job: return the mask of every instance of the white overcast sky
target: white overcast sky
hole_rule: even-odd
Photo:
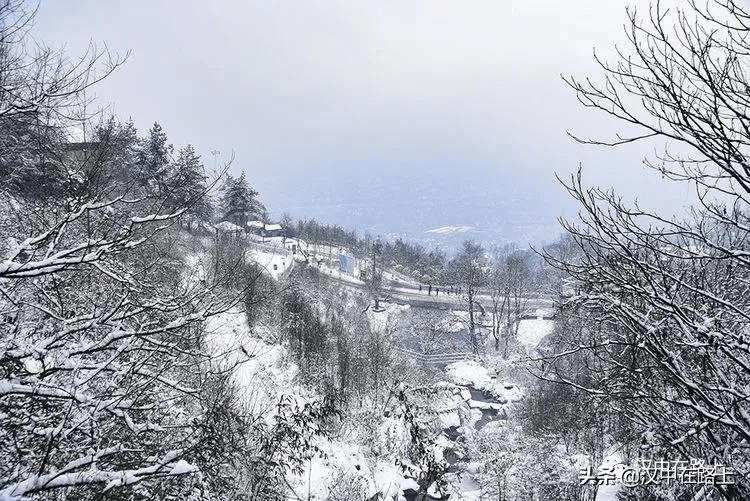
[[[618,125],[580,106],[559,75],[599,76],[591,51],[610,56],[615,42],[622,42],[626,4],[648,5],[646,1],[591,0],[397,1],[158,1],[59,0],[42,3],[33,34],[54,48],[64,44],[71,54],[80,54],[90,39],[117,53],[131,52],[127,63],[98,88],[99,105],[108,105],[121,118],[133,117],[142,134],[155,120],[162,124],[175,146],[193,143],[210,166],[212,149],[220,150],[225,161],[232,150],[236,153],[235,171],[246,170],[250,179],[282,179],[311,171],[355,173],[376,168],[380,173],[443,173],[469,171],[490,177],[519,171],[539,179],[540,191],[560,191],[552,172],[570,173],[583,163],[585,179],[600,185],[614,185],[624,193],[659,199],[661,207],[681,203],[687,189],[654,187],[659,179],[641,166],[641,157],[655,147],[647,145],[611,150],[580,146],[566,136],[567,129],[587,135],[618,131]]]

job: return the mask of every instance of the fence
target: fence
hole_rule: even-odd
[[[394,347],[395,351],[401,354],[427,364],[442,365],[446,365],[454,362],[465,361],[478,361],[478,355],[468,352],[437,353],[431,354],[426,354],[400,347]]]
[[[292,257],[293,255],[292,251],[284,247],[267,243],[261,243],[254,241],[248,241],[248,247],[258,250],[263,252],[270,253]]]

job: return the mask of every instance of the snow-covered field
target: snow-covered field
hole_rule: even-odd
[[[242,312],[237,310],[225,312],[209,319],[206,326],[208,344],[215,362],[222,368],[232,368],[235,381],[245,405],[257,412],[265,413],[272,409],[281,394],[289,394],[295,391],[295,379],[298,374],[298,367],[290,360],[284,347],[277,344],[270,344],[251,334]]]
[[[247,252],[247,257],[260,266],[271,275],[274,279],[278,279],[285,273],[291,269],[294,265],[294,260],[293,256],[290,252],[283,249],[276,251],[269,252],[254,248],[250,248]]]
[[[520,321],[517,337],[520,342],[529,350],[534,350],[539,344],[542,339],[553,332],[554,328],[554,320],[549,320],[538,318],[536,319],[524,319]]]
[[[465,233],[475,228],[472,226],[444,226],[437,228],[431,229],[426,231],[426,233],[442,234],[443,235],[447,234],[460,233]]]

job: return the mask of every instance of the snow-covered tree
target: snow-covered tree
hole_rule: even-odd
[[[445,492],[446,482],[444,478],[447,468],[447,464],[444,458],[438,456],[437,449],[437,438],[435,433],[426,421],[412,401],[414,395],[424,392],[428,394],[434,393],[431,388],[409,388],[404,383],[398,382],[392,391],[401,407],[400,412],[409,434],[408,460],[396,460],[396,464],[400,466],[405,473],[416,478],[419,489],[417,499],[426,499],[427,490],[433,490],[441,495]]]
[[[98,50],[92,43],[82,58],[76,61],[71,60],[63,50],[53,50],[40,42],[29,44],[28,28],[33,21],[35,12],[27,7],[23,0],[5,0],[0,3],[0,82],[0,117],[20,122],[30,118],[34,120],[41,116],[53,122],[60,119],[64,121],[81,113],[81,105],[87,102],[85,91],[107,77],[123,62],[122,58],[114,57],[107,51]]]
[[[174,147],[168,143],[167,135],[156,121],[149,131],[148,136],[142,142],[138,160],[138,169],[135,175],[136,180],[152,194],[164,196],[170,193],[171,189],[170,182],[172,175],[171,155]]]
[[[383,291],[384,282],[383,275],[383,265],[377,260],[382,260],[382,253],[383,245],[379,237],[373,242],[369,251],[371,258],[371,267],[366,282],[366,286],[368,293],[372,298],[374,302],[374,307],[376,311],[380,310],[380,306],[379,301]]]
[[[133,189],[137,183],[135,179],[138,169],[141,142],[132,119],[124,123],[119,122],[115,117],[110,117],[107,121],[96,127],[91,140],[91,151],[88,155],[88,165],[83,168],[86,182],[82,192],[105,194],[113,196]]]
[[[21,121],[6,117],[0,117],[0,182],[17,192],[41,201],[50,196],[60,196],[65,191],[66,170],[55,153],[64,139],[60,129],[47,126],[44,117],[30,113]]]
[[[266,211],[265,207],[258,199],[259,193],[249,186],[244,171],[239,177],[235,177],[228,175],[222,187],[222,198],[221,200],[224,219],[244,228],[249,220],[256,218],[261,219]]]
[[[492,332],[495,343],[495,350],[500,351],[501,340],[503,345],[503,356],[507,357],[510,341],[516,337],[522,316],[525,311],[526,297],[529,291],[531,273],[528,254],[522,250],[516,250],[512,244],[495,250],[494,261],[487,280],[491,298],[492,322]]]
[[[102,148],[89,158],[85,173],[64,169],[54,191],[33,194],[15,189],[12,183],[0,183],[0,499],[205,498],[230,491],[221,482],[224,470],[249,458],[271,462],[254,448],[251,438],[264,439],[264,432],[250,433],[252,422],[236,404],[226,370],[220,369],[205,348],[204,320],[239,303],[244,295],[226,287],[226,276],[200,277],[186,260],[183,238],[173,225],[186,209],[169,206],[160,191],[148,194],[116,176],[101,176],[96,173],[115,172],[117,163],[133,151],[105,142],[118,139],[132,147],[134,128],[104,127],[110,130],[96,137]],[[86,100],[82,92],[97,80],[91,67],[100,57],[73,64],[62,55],[46,50],[30,53],[26,27],[33,19],[22,2],[0,1],[0,119],[5,124],[36,124],[39,116],[54,117],[43,124],[63,137],[68,125],[87,127],[88,122],[72,120]],[[54,142],[46,146],[55,161],[65,165],[66,151]],[[34,167],[34,158],[20,150],[15,160],[24,168]],[[29,140],[23,133],[11,135],[3,125],[0,135],[20,142]]]
[[[462,248],[449,265],[456,284],[461,288],[461,296],[465,300],[469,314],[469,337],[470,347],[474,353],[479,353],[483,341],[481,334],[478,330],[475,317],[477,312],[477,297],[480,292],[480,288],[487,284],[488,268],[482,245],[473,241],[468,240],[463,242]]]
[[[203,164],[192,146],[189,144],[178,152],[178,156],[171,169],[171,176],[167,182],[169,189],[169,198],[176,207],[186,207],[186,218],[190,227],[192,220],[208,220],[212,214],[213,207],[208,195],[208,185]]]
[[[548,253],[547,260],[570,274],[579,286],[567,306],[583,320],[580,334],[547,360],[546,377],[579,387],[629,421],[639,433],[632,439],[655,455],[700,458],[736,469],[736,485],[715,485],[712,492],[727,499],[748,499],[750,492],[746,479],[750,471],[750,303],[747,286],[750,275],[750,170],[748,164],[750,139],[747,67],[750,51],[747,37],[750,15],[744,3],[729,0],[711,0],[702,5],[692,1],[666,10],[658,2],[644,19],[631,10],[628,25],[630,48],[614,66],[603,62],[604,84],[569,79],[583,105],[606,112],[627,124],[629,134],[593,143],[619,145],[654,137],[668,140],[674,148],[654,162],[646,162],[668,179],[692,183],[697,192],[696,206],[687,216],[671,217],[627,205],[613,192],[583,187],[580,172],[567,182],[568,190],[581,206],[581,221],[564,224],[580,250],[578,259],[568,262]],[[586,385],[575,381],[575,372],[560,366],[560,360],[579,355],[591,376]]]
[[[148,483],[148,478],[185,474],[198,469],[189,459],[201,445],[201,382],[210,379],[210,359],[202,352],[202,321],[237,302],[231,295],[224,297],[216,286],[191,279],[180,260],[174,234],[168,228],[181,212],[160,213],[122,197],[111,200],[87,200],[74,203],[68,210],[59,210],[55,221],[48,222],[45,230],[22,239],[18,232],[2,235],[16,242],[0,260],[2,331],[10,334],[0,339],[0,418],[2,459],[0,469],[0,494],[14,498],[52,489],[98,485],[99,490],[142,483],[145,490],[159,487]],[[3,201],[13,201],[7,193]]]

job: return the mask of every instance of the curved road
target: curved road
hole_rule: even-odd
[[[399,304],[408,304],[412,306],[437,309],[467,309],[467,301],[464,296],[446,293],[441,287],[439,295],[435,293],[435,287],[430,295],[424,286],[421,293],[417,287],[403,282],[396,282],[395,285],[387,285],[382,288],[382,300],[386,302],[393,302]],[[336,270],[316,267],[321,273],[344,286],[360,289],[367,288],[363,282]],[[552,298],[534,297],[526,297],[525,310],[549,309],[553,307],[553,302]],[[476,299],[484,308],[489,309],[492,303],[491,296],[481,293]]]

